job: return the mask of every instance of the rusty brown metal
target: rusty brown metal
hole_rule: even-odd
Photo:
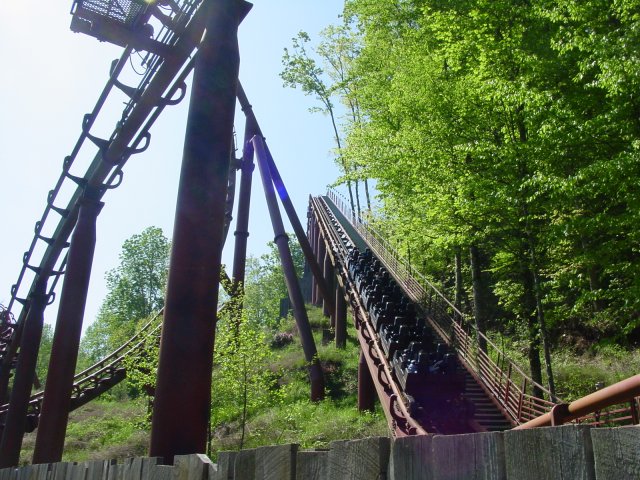
[[[331,257],[328,251],[325,251],[325,255],[323,261],[323,278],[329,291],[333,291],[334,275],[334,270],[331,261]],[[326,293],[323,297],[323,313],[326,317],[330,317],[331,327],[335,326],[335,297]]]
[[[274,232],[274,241],[278,249],[283,269],[284,276],[296,323],[300,336],[305,359],[308,364],[311,386],[311,393],[310,397],[312,401],[318,401],[324,399],[324,378],[321,366],[317,356],[317,352],[302,294],[291,255],[287,238],[278,206],[263,139],[257,135],[253,140],[257,161],[261,176],[267,204]]]
[[[359,411],[372,411],[375,409],[376,389],[369,370],[365,355],[361,350],[358,365],[358,393],[357,402]]]
[[[253,172],[255,168],[253,161],[254,151],[251,139],[256,133],[255,123],[251,119],[252,116],[246,111],[251,109],[250,105],[243,108],[247,117],[247,121],[245,126],[243,156],[242,155],[240,189],[239,194],[237,220],[236,223],[234,252],[232,274],[233,287],[235,294],[240,289],[244,289],[246,262],[246,255],[249,232],[248,228],[250,208],[252,180]]]
[[[346,348],[347,330],[347,307],[343,288],[336,281],[335,298],[335,343],[336,347],[342,349]]]
[[[264,143],[264,148],[267,162],[273,184],[297,238],[306,260],[312,273],[312,277],[320,292],[327,301],[331,309],[333,309],[333,296],[331,290],[323,279],[322,269],[320,265],[321,262],[314,256],[315,252],[306,235],[294,207],[283,180],[267,145]],[[256,118],[251,106],[241,84],[239,84],[237,94],[238,100],[247,118],[247,123],[255,132],[257,136],[262,136],[262,132]]]
[[[324,260],[327,250],[325,242],[320,234],[318,237],[318,246],[316,254],[317,256],[317,261],[319,265],[324,265]],[[323,304],[322,304],[324,297],[319,288],[319,292],[317,296],[317,305],[322,308]],[[318,289],[320,286],[320,282],[317,282]]]
[[[40,277],[29,300],[29,307],[25,322],[11,396],[7,415],[0,443],[0,468],[6,468],[18,465],[20,452],[24,434],[26,429],[28,405],[33,384],[44,320],[44,310],[48,301],[46,277]]]
[[[515,429],[524,429],[533,428],[565,423],[613,405],[628,402],[636,397],[640,396],[640,374],[634,376],[581,398],[557,410],[553,410],[530,421],[515,427]]]
[[[318,234],[317,223],[313,217],[310,224],[311,228],[309,237],[312,250],[312,254],[314,261],[317,257],[318,239]],[[312,287],[311,304],[316,306],[318,299],[318,291],[317,280],[314,274],[312,277]]]
[[[72,235],[65,276],[54,335],[36,441],[32,463],[51,463],[61,461],[70,407],[72,390],[88,289],[96,241],[96,221],[103,204],[87,194],[81,201],[77,224]]]
[[[150,455],[161,457],[167,464],[178,454],[204,453],[206,449],[210,407],[212,365],[225,217],[224,211],[231,154],[239,62],[237,30],[247,3],[242,0],[220,0],[208,4],[210,9],[206,25],[206,35],[201,45],[195,67],[177,202],[159,362],[158,375],[152,422]]]

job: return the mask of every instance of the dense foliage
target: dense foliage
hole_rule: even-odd
[[[640,333],[640,265],[639,250],[640,200],[640,76],[640,3],[636,0],[491,0],[346,0],[343,34],[353,50],[344,80],[357,100],[360,114],[357,121],[347,122],[342,159],[376,181],[383,207],[374,218],[400,251],[411,256],[413,265],[441,285],[460,307],[474,314],[478,328],[523,339],[533,377],[542,381],[541,350],[545,345],[547,364],[552,342],[585,348],[608,343],[634,345]]]
[[[133,336],[139,326],[164,306],[164,294],[168,272],[170,243],[159,227],[149,227],[142,232],[131,237],[124,242],[119,258],[120,265],[106,273],[106,280],[108,292],[101,306],[96,319],[88,328],[82,340],[82,348],[89,361],[97,361],[116,349]]]

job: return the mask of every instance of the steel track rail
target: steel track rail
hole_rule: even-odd
[[[8,311],[16,301],[24,305],[13,326],[13,332],[9,341],[0,342],[0,354],[2,361],[0,376],[6,378],[18,349],[21,328],[29,308],[25,308],[39,281],[54,276],[54,282],[48,292],[51,298],[49,304],[53,302],[54,289],[58,279],[63,273],[65,261],[58,263],[61,254],[68,246],[68,241],[77,219],[80,201],[87,188],[93,189],[100,200],[108,190],[116,187],[121,183],[123,166],[131,155],[144,151],[148,146],[150,139],[149,129],[165,107],[180,102],[186,90],[184,80],[193,67],[193,60],[183,67],[202,37],[206,15],[203,6],[194,11],[183,32],[179,37],[170,39],[172,54],[162,59],[154,59],[155,68],[149,70],[140,85],[131,96],[121,119],[109,140],[98,139],[89,133],[91,127],[113,87],[122,85],[117,79],[131,52],[128,47],[118,62],[114,65],[109,79],[92,112],[85,116],[81,134],[70,156],[65,158],[60,178],[48,196],[44,214],[36,224],[34,238],[30,247],[23,257],[23,266],[16,282],[12,287]],[[93,141],[100,149],[82,177],[73,176],[70,171],[76,156],[86,139]],[[65,207],[53,205],[62,186],[67,180],[76,183],[76,189]],[[60,216],[51,237],[44,237],[42,233],[45,223],[51,212],[57,212]],[[23,298],[19,298],[19,290],[28,269],[35,273],[29,291]],[[38,266],[30,264],[36,246],[41,241],[47,244]],[[191,10],[195,9],[197,2],[189,2]],[[177,99],[173,98],[176,92],[182,92]]]
[[[365,355],[367,365],[391,430],[396,437],[428,433],[411,415],[408,405],[400,387],[396,382],[392,373],[392,369],[385,356],[367,312],[346,268],[347,254],[354,244],[323,200],[316,198],[312,198],[312,210],[320,227],[324,239],[329,244],[327,250],[340,277],[340,281],[348,296],[348,300],[355,318],[355,324],[358,334],[358,340]]]

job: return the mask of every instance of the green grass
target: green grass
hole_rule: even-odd
[[[149,434],[144,422],[146,407],[143,402],[130,400],[122,401],[96,400],[71,413],[65,443],[63,461],[75,461],[102,460],[146,455],[149,441]],[[33,453],[36,431],[25,436],[21,457],[21,463],[29,463]]]
[[[328,320],[323,317],[320,309],[309,307],[308,312],[320,360],[325,374],[326,388],[326,397],[324,401],[316,403],[309,401],[310,390],[306,364],[293,320],[283,321],[280,331],[295,333],[294,342],[281,349],[274,350],[269,368],[278,378],[279,398],[272,404],[250,415],[247,422],[243,448],[284,443],[297,443],[303,448],[326,448],[332,440],[362,438],[371,436],[388,435],[388,427],[381,410],[367,414],[357,412],[357,374],[359,350],[353,327],[348,328],[349,338],[345,349],[337,349],[333,343],[323,344],[323,329],[328,328]],[[211,451],[237,450],[241,442],[239,419],[235,418],[214,428]]]
[[[322,344],[323,330],[328,328],[328,321],[319,308],[309,307],[308,312],[320,360],[325,373],[326,399],[318,403],[311,402],[307,368],[294,320],[290,319],[283,321],[279,330],[294,333],[294,342],[284,347],[271,350],[268,369],[277,380],[276,393],[271,401],[251,412],[247,420],[244,443],[244,448],[287,443],[298,443],[304,448],[327,447],[331,441],[383,435],[388,435],[388,429],[382,410],[365,414],[357,412],[357,373],[359,350],[353,326],[349,325],[347,347],[343,350],[337,349],[333,343]],[[108,393],[71,414],[65,444],[64,461],[78,461],[116,459],[148,455],[149,425],[146,416],[146,399],[131,400],[126,398],[127,387],[121,384],[112,393]],[[214,458],[217,451],[239,449],[241,431],[239,418],[230,417],[212,427],[211,451]],[[21,458],[21,463],[28,463],[32,456],[35,439],[35,432],[25,436]]]

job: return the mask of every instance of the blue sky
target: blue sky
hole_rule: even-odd
[[[3,65],[0,81],[0,217],[2,224],[0,235],[0,303],[7,304],[10,289],[20,270],[22,255],[32,240],[34,223],[42,216],[47,194],[59,177],[63,158],[70,153],[79,135],[83,115],[91,110],[106,81],[111,61],[120,56],[122,49],[69,31],[71,1],[21,0],[4,5],[0,25],[0,55]],[[282,52],[299,30],[306,30],[315,40],[323,27],[339,21],[343,0],[255,0],[253,9],[240,27],[241,81],[252,104],[272,153],[304,225],[308,194],[321,194],[338,175],[331,151],[333,143],[329,118],[307,110],[316,103],[297,90],[285,89],[279,76]],[[188,101],[168,108],[152,129],[151,146],[144,154],[132,157],[126,165],[123,185],[105,195],[106,204],[98,220],[98,239],[84,326],[92,321],[105,294],[104,273],[117,265],[120,248],[125,239],[151,225],[161,227],[167,236],[171,236]],[[254,255],[262,254],[273,235],[256,168],[250,225],[249,250]],[[117,101],[103,110],[103,119],[92,132],[108,136],[122,107]],[[223,260],[231,264],[233,238],[231,233]],[[57,303],[47,309],[46,321],[55,322]],[[87,148],[83,153],[88,159],[95,153]]]

